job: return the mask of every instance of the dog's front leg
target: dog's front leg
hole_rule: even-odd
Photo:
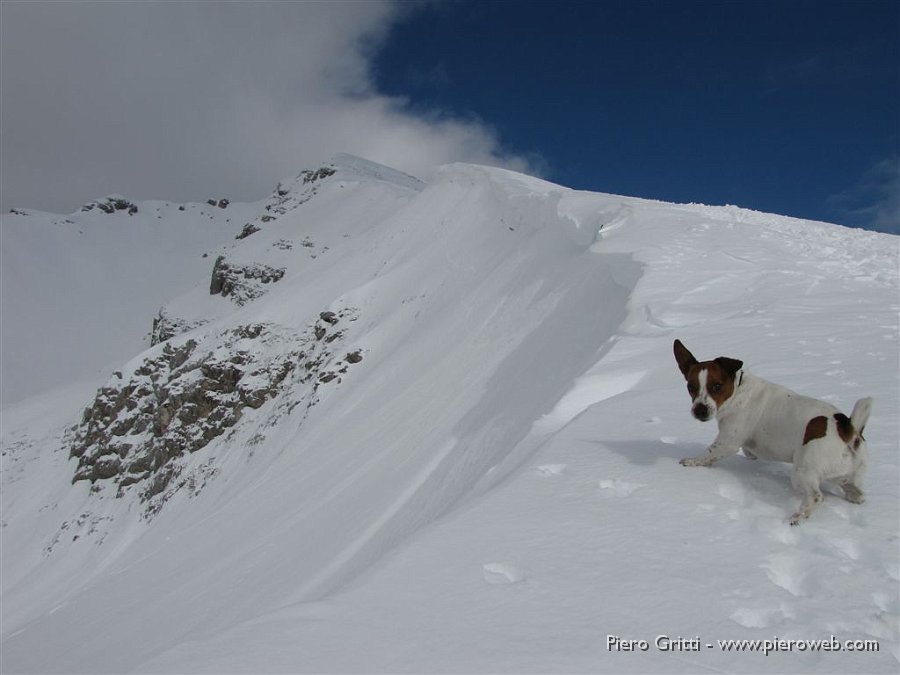
[[[681,459],[680,464],[684,466],[709,466],[721,459],[737,453],[740,449],[741,443],[737,441],[733,434],[724,434],[720,433],[713,443],[708,447],[706,453],[700,456]]]

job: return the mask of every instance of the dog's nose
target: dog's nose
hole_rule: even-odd
[[[705,404],[699,403],[694,406],[692,412],[696,418],[702,421],[707,421],[710,416],[710,412],[708,406]]]

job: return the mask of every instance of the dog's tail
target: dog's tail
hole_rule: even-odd
[[[857,401],[850,416],[850,420],[855,431],[861,436],[869,418],[873,401],[872,397],[866,397]]]

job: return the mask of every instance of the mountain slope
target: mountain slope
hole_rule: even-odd
[[[897,417],[897,238],[733,209],[674,205],[574,191],[511,172],[466,165],[450,165],[430,184],[346,155],[280,184],[205,262],[205,278],[164,304],[162,341],[119,368],[82,416],[63,392],[45,396],[58,420],[41,418],[38,400],[4,409],[3,668],[18,671],[494,671],[759,669],[746,655],[707,650],[690,658],[652,651],[623,655],[606,650],[606,633],[651,640],[660,633],[716,637],[819,637],[824,631],[882,640],[883,651],[869,655],[790,654],[780,671],[841,670],[864,661],[873,672],[889,672],[897,664]],[[795,502],[783,467],[734,458],[709,471],[683,469],[675,459],[698,452],[714,431],[692,421],[670,349],[676,335],[699,354],[741,357],[754,372],[849,409],[860,395],[876,396],[868,432],[873,468],[865,507],[830,497],[807,527],[790,529],[784,522]]]
[[[259,204],[189,204],[179,205],[166,202],[132,202],[115,196],[87,204],[81,211],[65,216],[19,210],[2,216],[0,234],[0,299],[5,319],[0,326],[2,345],[2,401],[5,406],[55,386],[68,384],[75,380],[88,380],[88,391],[102,382],[101,368],[107,372],[146,347],[152,318],[163,302],[195,285],[209,273],[202,255],[211,253],[260,208]],[[117,200],[123,208],[107,207]]]

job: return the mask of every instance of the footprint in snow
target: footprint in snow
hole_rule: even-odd
[[[855,541],[851,539],[846,539],[838,538],[836,539],[829,539],[827,542],[831,547],[848,559],[854,561],[859,560],[861,556],[861,550],[859,544]]]
[[[761,521],[761,525],[760,530],[766,532],[772,540],[783,544],[790,545],[796,544],[799,539],[798,528],[791,526],[787,520],[782,517],[777,517]]]
[[[562,474],[566,468],[567,464],[548,464],[546,465],[542,465],[535,467],[536,471],[543,476],[556,476]]]
[[[787,607],[783,605],[778,608],[767,607],[757,608],[749,608],[747,607],[739,608],[730,615],[730,619],[744,628],[766,628],[776,625],[781,624],[785,618],[793,618]]]
[[[789,554],[775,554],[767,557],[766,561],[761,565],[771,582],[797,597],[812,595],[817,588],[818,584],[812,573],[810,564],[803,561],[800,557]]]
[[[504,563],[489,563],[483,565],[483,575],[485,582],[496,585],[509,584],[514,584],[524,581],[525,577],[524,573],[518,568],[512,565]]]
[[[618,479],[601,479],[599,482],[599,487],[604,490],[608,490],[612,494],[618,497],[627,497],[637,490],[645,486],[645,484],[632,483]]]
[[[883,612],[888,612],[896,614],[899,609],[900,611],[900,600],[891,593],[883,591],[879,591],[872,594],[872,602],[877,608]]]
[[[746,489],[742,486],[736,483],[720,483],[717,488],[717,492],[722,498],[740,505],[746,505],[750,502]]]

